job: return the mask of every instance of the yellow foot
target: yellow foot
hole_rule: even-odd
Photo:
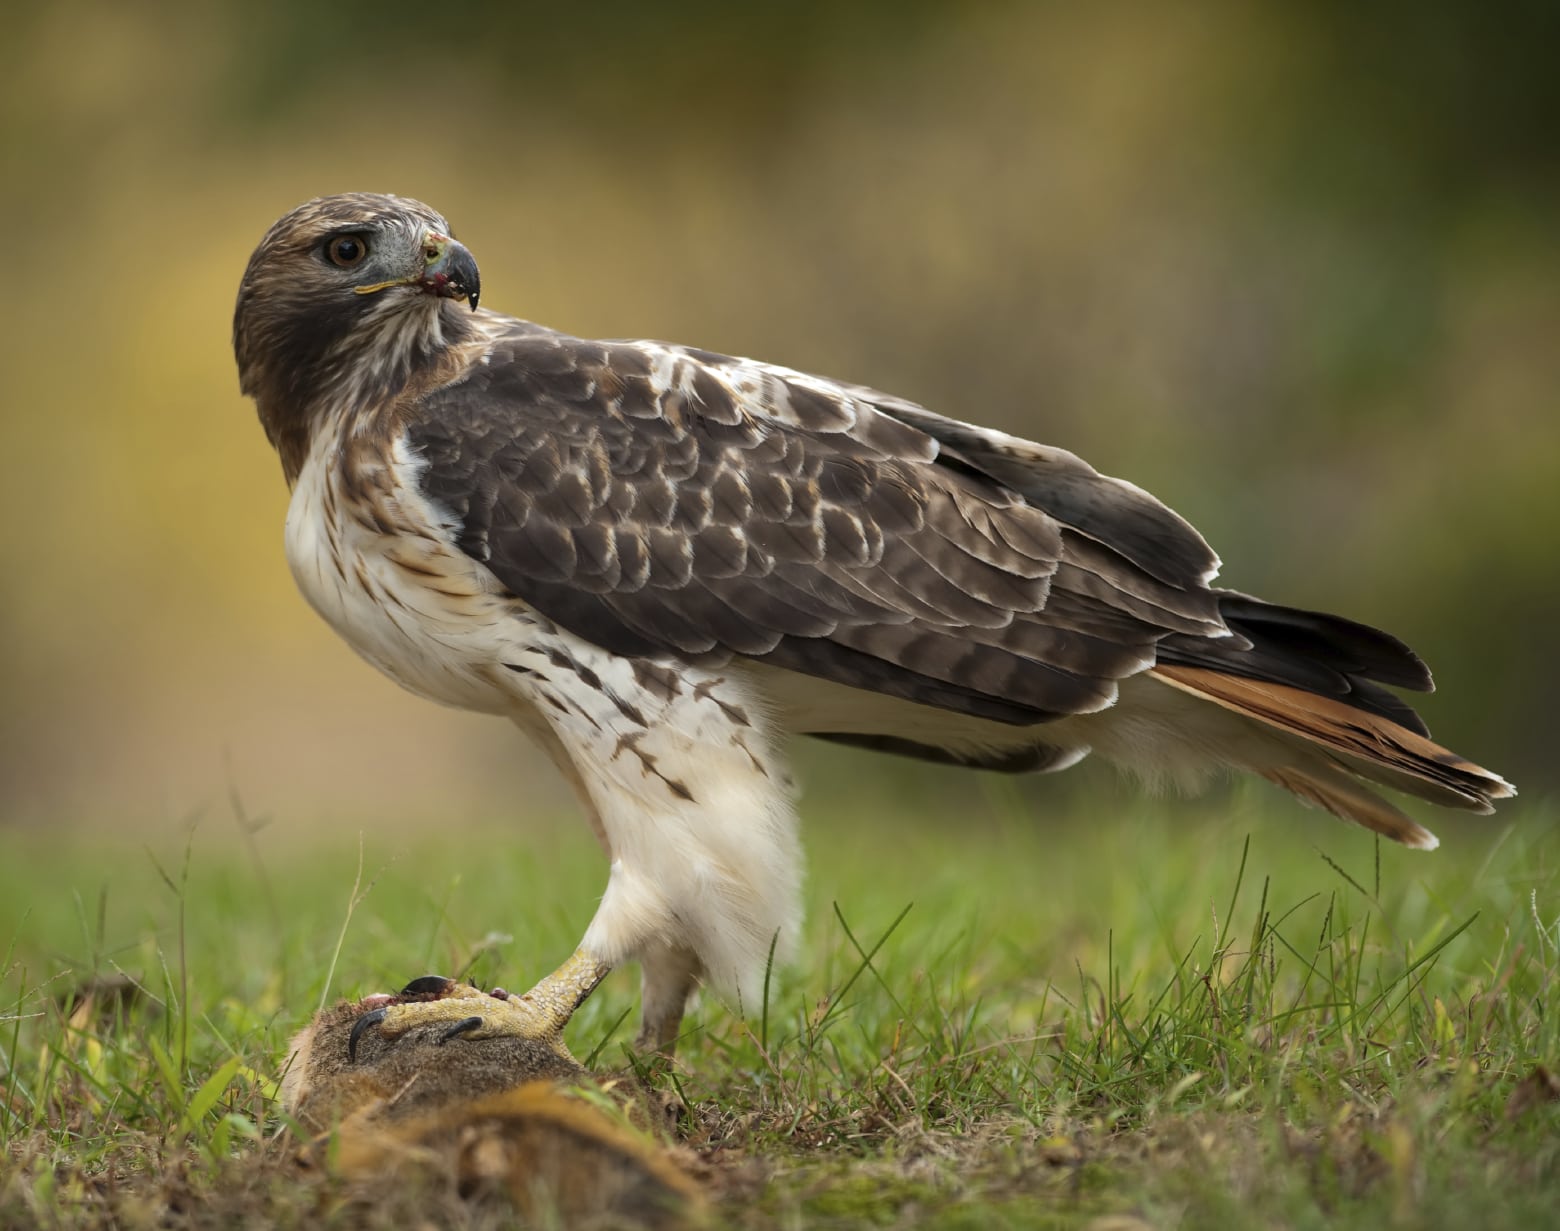
[[[447,1025],[438,1042],[460,1037],[471,1039],[510,1037],[541,1041],[562,1056],[568,1055],[560,1036],[569,1019],[611,968],[580,949],[562,966],[523,995],[515,996],[499,990],[489,993],[441,976],[424,976],[412,981],[399,993],[365,1012],[353,1024],[348,1041],[349,1063],[355,1061],[358,1043],[365,1030],[374,1029],[391,1039],[417,1027],[440,1023]]]

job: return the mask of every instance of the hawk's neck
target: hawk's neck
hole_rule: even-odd
[[[278,356],[277,362],[242,371],[243,388],[255,399],[262,426],[279,455],[288,484],[295,483],[317,435],[323,431],[391,429],[401,408],[433,389],[461,378],[486,343],[474,314],[446,300],[394,305],[362,317],[347,331],[332,336],[298,330],[262,352]]]

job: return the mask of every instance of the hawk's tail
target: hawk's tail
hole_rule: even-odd
[[[1243,765],[1311,804],[1417,849],[1432,849],[1438,844],[1434,835],[1363,785],[1360,779],[1398,789],[1439,804],[1489,813],[1495,800],[1513,795],[1515,790],[1500,777],[1437,744],[1421,733],[1377,711],[1285,684],[1255,679],[1215,668],[1162,663],[1150,673],[1164,683],[1300,740],[1284,740],[1285,755],[1259,755]]]

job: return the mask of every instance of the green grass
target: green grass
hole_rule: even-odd
[[[767,1003],[732,1010],[708,1001],[691,1018],[673,1080],[694,1110],[689,1127],[724,1221],[736,1226],[1082,1227],[1114,1213],[1166,1227],[1545,1226],[1560,1208],[1560,1103],[1536,1096],[1535,1069],[1560,1065],[1560,820],[1531,804],[1492,821],[1439,820],[1443,850],[1415,855],[1257,793],[1193,805],[1078,799],[1060,824],[1004,785],[962,777],[963,796],[900,805],[857,817],[853,791],[807,809],[810,917],[800,961],[773,974]],[[306,839],[278,824],[253,834],[216,820],[140,840],[98,830],[0,831],[0,1226],[414,1225],[400,1201],[365,1210],[290,1172],[283,1124],[271,1097],[290,1033],[326,999],[390,988],[429,970],[520,986],[568,952],[586,923],[605,871],[582,826],[375,829],[367,838]],[[573,1050],[621,1067],[638,988],[632,971],[614,973],[570,1027]],[[72,1005],[73,989],[125,975],[139,991]],[[443,1222],[478,1217],[446,1207]]]

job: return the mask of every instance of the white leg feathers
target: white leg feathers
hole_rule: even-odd
[[[586,799],[612,867],[607,888],[582,944],[609,963],[646,959],[647,990],[664,1000],[685,993],[694,974],[749,1006],[760,998],[764,968],[773,944],[781,957],[791,951],[800,919],[801,858],[789,776],[775,754],[764,700],[738,671],[675,670],[618,658],[560,631],[550,631],[554,644],[528,653],[515,677],[515,691],[529,701],[528,712],[516,716],[528,729],[543,721],[555,738],[543,741]]]

